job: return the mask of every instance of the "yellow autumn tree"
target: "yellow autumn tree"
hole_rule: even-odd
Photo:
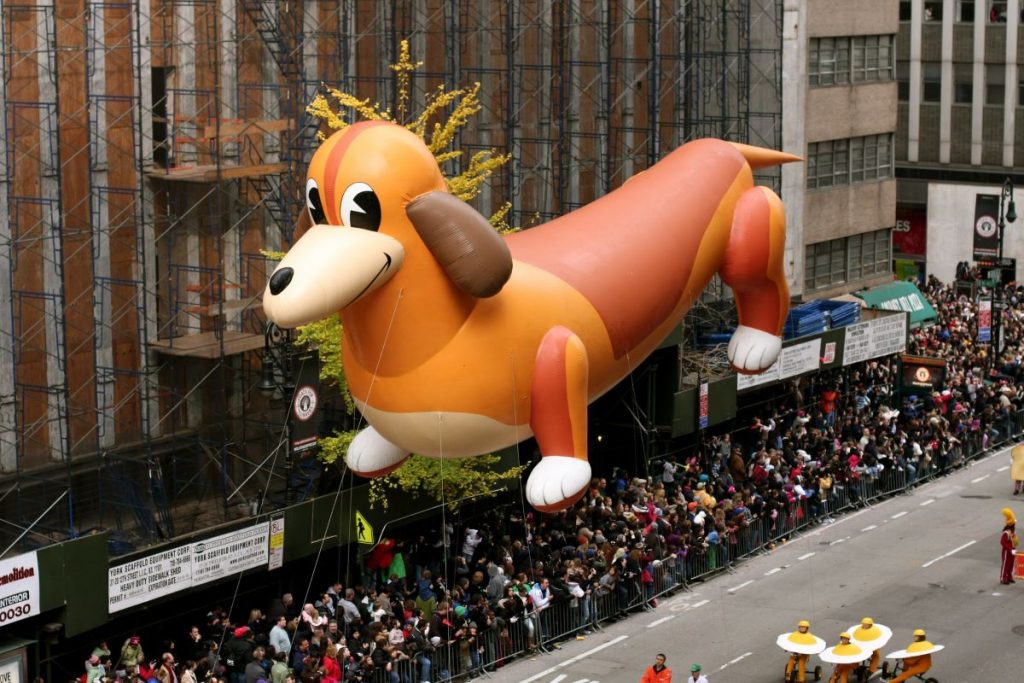
[[[422,138],[435,157],[444,174],[446,166],[456,166],[459,172],[445,176],[448,190],[463,201],[469,201],[478,196],[484,183],[512,157],[494,149],[478,151],[468,156],[454,147],[458,132],[482,109],[479,99],[480,83],[453,90],[440,86],[428,94],[420,112],[412,114],[411,76],[423,64],[412,59],[407,40],[402,40],[398,60],[391,68],[396,83],[397,99],[392,109],[328,86],[308,105],[307,112],[321,120],[331,134],[361,120],[388,120],[404,126]],[[396,490],[408,495],[425,495],[456,509],[460,501],[487,496],[504,482],[520,475],[524,467],[519,466],[496,472],[497,457],[492,455],[447,461],[413,455],[403,466],[390,475],[371,480],[370,501],[386,508],[390,493]],[[342,368],[341,343],[343,331],[339,315],[335,314],[299,329],[298,344],[319,347],[321,363],[321,379],[338,386],[350,413],[355,409]],[[321,440],[320,458],[330,464],[345,455],[356,432],[341,432]],[[490,218],[491,223],[501,234],[514,231],[506,220],[511,206],[507,201]],[[328,136],[322,131],[318,136],[322,140]]]

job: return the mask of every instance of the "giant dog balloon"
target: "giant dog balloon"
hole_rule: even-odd
[[[501,238],[478,212],[446,191],[446,183],[430,151],[414,133],[389,122],[362,122],[335,133],[316,152],[310,164],[305,197],[314,224],[290,250],[271,276],[262,304],[269,318],[282,327],[300,326],[340,310],[344,327],[343,365],[353,397],[370,426],[356,436],[346,458],[351,469],[362,476],[378,476],[394,470],[413,452],[435,457],[464,457],[489,452],[535,436],[544,455],[527,480],[528,501],[542,512],[564,509],[584,494],[592,475],[587,457],[586,406],[627,375],[666,337],[717,271],[734,292],[740,323],[728,346],[728,358],[739,373],[758,373],[774,363],[782,345],[779,336],[788,308],[788,291],[783,271],[785,232],[783,205],[773,191],[753,185],[752,169],[796,160],[792,155],[711,139],[690,142],[601,199],[546,224]]]

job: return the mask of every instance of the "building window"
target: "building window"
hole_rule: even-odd
[[[1018,85],[1018,107],[1024,107],[1024,81],[1020,81]]]
[[[889,178],[893,176],[893,142],[891,133],[885,134],[818,142],[809,144],[807,158],[807,187],[812,190]]]
[[[854,183],[887,178],[892,176],[892,153],[891,136],[887,134],[854,138],[850,140],[850,180]]]
[[[924,4],[924,17],[925,21],[935,21],[937,22],[942,20],[943,0],[926,0]]]
[[[973,100],[973,66],[970,64],[964,64],[958,63],[954,65],[954,102],[961,104],[970,104]]]
[[[985,89],[986,93],[985,100],[986,104],[999,106],[1003,105],[1005,97],[1005,64],[986,64],[985,69]]]
[[[1007,4],[1005,0],[989,0],[989,23],[1006,23],[1007,19]]]
[[[899,7],[899,20],[902,22],[907,22],[911,21],[912,13],[912,2],[909,0],[900,0]]]
[[[975,4],[974,0],[958,0],[957,7],[957,21],[961,23],[973,23],[974,21]]]
[[[852,78],[853,82],[891,80],[893,76],[893,49],[894,37],[890,35],[877,35],[873,36],[857,36],[852,38],[852,65],[853,71]]]
[[[881,275],[891,272],[891,228],[871,232],[805,246],[805,290],[821,289],[863,278]]]
[[[923,87],[922,98],[923,102],[940,102],[941,98],[941,83],[942,67],[940,62],[922,62]]]
[[[909,74],[910,70],[909,62],[905,61],[897,62],[897,68],[898,100],[904,102],[909,101],[910,85],[910,78]]]
[[[809,63],[810,86],[827,86],[847,84],[851,82],[861,82],[885,80],[892,80],[894,64],[894,44],[895,38],[892,34],[835,38],[817,38],[811,40]]]

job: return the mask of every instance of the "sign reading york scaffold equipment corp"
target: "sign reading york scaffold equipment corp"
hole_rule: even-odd
[[[40,608],[39,572],[36,552],[32,552],[19,555],[0,561],[0,628],[7,624],[22,620],[39,614]]]
[[[267,565],[269,557],[269,522],[259,524],[180,546],[108,568],[108,611],[112,613],[190,588],[233,575],[241,571]]]

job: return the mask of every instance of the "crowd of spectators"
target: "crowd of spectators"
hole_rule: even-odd
[[[862,501],[866,485],[882,482],[894,491],[958,465],[968,452],[1014,435],[1021,403],[1022,360],[1019,351],[1024,325],[1024,289],[1007,289],[1004,324],[1005,352],[992,357],[987,346],[977,344],[977,308],[972,298],[931,278],[923,289],[939,316],[935,324],[911,331],[908,353],[943,358],[949,363],[943,386],[909,395],[896,393],[898,360],[885,357],[793,382],[730,432],[704,436],[692,451],[664,457],[651,471],[632,476],[620,468],[594,480],[583,498],[568,511],[550,515],[522,511],[479,517],[466,528],[443,524],[434,532],[381,544],[368,559],[355,586],[336,582],[302,601],[287,594],[241,618],[218,608],[178,641],[161,643],[152,658],[135,636],[114,652],[102,643],[86,662],[85,683],[123,676],[168,683],[227,680],[231,683],[328,683],[381,680],[391,683],[443,680],[456,670],[472,674],[484,666],[502,666],[510,653],[544,646],[547,624],[536,615],[559,603],[571,604],[575,620],[568,634],[585,639],[596,616],[596,601],[613,604],[612,617],[656,605],[655,573],[679,569],[735,543],[753,522],[771,526],[797,513],[826,522],[839,489],[855,504]],[[513,643],[513,631],[526,635],[523,643]]]

